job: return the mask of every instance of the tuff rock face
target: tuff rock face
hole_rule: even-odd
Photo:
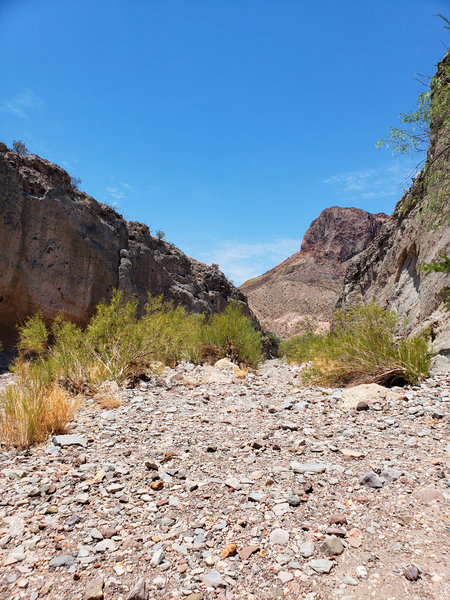
[[[350,262],[346,273],[343,292],[338,302],[339,307],[360,302],[374,301],[408,318],[408,331],[414,333],[426,327],[431,328],[435,357],[435,368],[450,368],[450,313],[444,310],[442,299],[439,295],[443,288],[450,285],[450,275],[443,273],[433,273],[427,274],[420,269],[421,264],[438,260],[441,255],[450,255],[450,56],[449,53],[439,65],[431,86],[432,94],[431,135],[429,148],[425,165],[410,189],[399,201],[391,219],[384,224],[379,235],[369,247]]]
[[[245,282],[241,287],[247,296],[250,306],[266,328],[282,337],[292,336],[308,317],[316,324],[326,328],[330,322],[333,310],[342,288],[346,266],[349,260],[367,247],[374,239],[388,218],[384,213],[371,214],[359,209],[353,208],[330,207],[321,212],[305,234],[300,251],[260,277]]]
[[[98,202],[72,185],[70,177],[62,168],[35,155],[20,157],[0,142],[0,339],[8,343],[14,339],[17,325],[29,315],[41,310],[45,319],[50,321],[61,311],[74,322],[85,324],[92,314],[97,303],[108,296],[115,287],[126,295],[135,294],[144,303],[149,292],[175,301],[196,312],[223,310],[229,301],[235,299],[250,314],[244,295],[226,279],[220,271],[188,257],[173,245],[151,236],[148,227],[136,222],[128,222],[110,207]]]

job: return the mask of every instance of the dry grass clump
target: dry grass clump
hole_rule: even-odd
[[[15,368],[18,378],[16,382],[6,388],[0,395],[0,434],[2,441],[6,444],[21,447],[27,447],[32,444],[45,441],[49,434],[57,434],[64,433],[68,424],[73,418],[80,402],[80,397],[71,394],[56,383],[45,379],[40,372],[31,365],[19,360]]]
[[[111,409],[120,407],[122,404],[120,389],[116,381],[105,381],[100,387],[97,393],[93,397],[94,400],[99,407],[103,409]]]
[[[407,383],[413,384],[429,374],[430,356],[426,333],[407,338],[398,334],[402,324],[396,314],[371,303],[372,304],[355,306],[337,312],[334,316],[333,330],[328,335],[319,335],[311,333],[283,342],[281,351],[290,361],[307,362],[308,366],[303,373],[303,380],[322,385],[353,385],[363,383],[376,383],[389,386]]]

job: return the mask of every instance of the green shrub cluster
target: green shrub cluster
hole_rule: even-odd
[[[402,324],[396,314],[380,307],[374,303],[359,305],[335,313],[332,331],[324,336],[311,333],[283,342],[281,352],[289,360],[309,363],[303,374],[303,380],[322,385],[343,385],[374,382],[386,385],[400,384],[405,382],[413,384],[428,374],[430,358],[426,333],[412,337],[399,337],[399,330]]]
[[[149,296],[144,312],[139,316],[137,299],[124,301],[120,292],[114,291],[110,303],[99,303],[95,314],[84,330],[60,315],[49,328],[38,314],[28,319],[20,329],[19,346],[20,354],[13,367],[18,377],[16,382],[0,395],[0,433],[3,441],[23,447],[44,439],[48,433],[61,432],[72,418],[82,392],[95,392],[104,381],[113,380],[120,384],[138,377],[149,371],[161,369],[162,365],[173,365],[184,360],[195,363],[210,362],[226,357],[244,366],[256,367],[262,357],[261,333],[255,330],[249,317],[245,316],[238,304],[229,304],[224,312],[207,316],[188,313],[183,307]]]
[[[226,357],[248,366],[256,366],[261,359],[261,348],[260,333],[254,329],[250,320],[237,305],[230,304],[224,312],[207,316],[189,313],[182,307],[155,297],[149,296],[143,316],[138,316],[138,303],[135,298],[124,302],[121,293],[115,291],[109,303],[100,303],[87,328],[83,329],[59,316],[48,330],[40,315],[29,318],[20,330],[19,348],[22,354],[33,356],[33,361],[53,380],[66,380],[70,387],[80,391],[85,385],[95,386],[106,380],[116,380],[119,384],[130,378],[137,377],[157,363],[173,366],[179,362],[185,360],[198,364],[205,361]]]

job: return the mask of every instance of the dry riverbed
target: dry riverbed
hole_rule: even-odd
[[[122,394],[122,406],[101,410],[96,402],[88,400],[73,422],[69,437],[56,437],[47,444],[21,452],[0,447],[0,599],[52,600],[257,599],[357,600],[364,598],[388,599],[443,600],[450,597],[449,539],[450,458],[449,423],[450,375],[436,375],[417,387],[397,389],[387,398],[378,398],[369,390],[363,391],[357,411],[342,399],[342,389],[298,388],[300,368],[269,360],[259,371],[244,376],[225,365],[219,369],[183,365]]]

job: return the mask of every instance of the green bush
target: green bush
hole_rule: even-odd
[[[254,328],[250,318],[244,315],[241,307],[232,301],[223,312],[211,315],[205,321],[200,330],[200,340],[203,355],[211,354],[217,359],[226,357],[237,363],[249,366],[256,367],[262,358],[262,347],[261,340],[262,334]]]
[[[316,334],[311,332],[303,335],[295,336],[287,340],[281,341],[279,349],[280,355],[285,357],[288,361],[300,364],[310,361],[322,344],[325,338],[325,335]]]
[[[374,382],[385,385],[392,385],[404,383],[415,383],[428,374],[430,358],[426,333],[409,338],[399,337],[399,330],[402,324],[397,315],[372,303],[366,305],[360,305],[339,311],[334,316],[333,330],[328,334],[323,336],[311,334],[292,339],[282,345],[286,358],[309,363],[303,374],[304,380],[323,385],[343,385]]]
[[[64,382],[65,386],[74,391],[81,391],[86,387],[94,388],[106,380],[116,380],[119,384],[130,378],[138,377],[157,363],[173,366],[183,360],[198,364],[208,357],[218,359],[226,356],[245,365],[256,366],[261,358],[261,335],[253,327],[250,319],[244,315],[239,307],[230,304],[223,313],[208,316],[190,314],[182,307],[149,295],[144,314],[138,317],[138,301],[134,298],[124,302],[121,292],[114,291],[110,303],[99,303],[95,313],[85,330],[59,316],[49,331],[39,314],[28,319],[20,330],[19,348],[23,356],[33,357],[34,364],[53,381]]]

